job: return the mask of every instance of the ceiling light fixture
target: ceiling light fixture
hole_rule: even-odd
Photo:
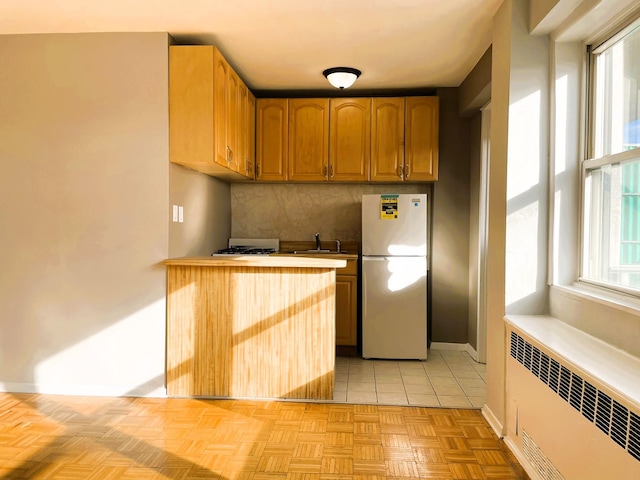
[[[361,71],[357,69],[348,67],[333,67],[323,71],[323,74],[327,79],[335,88],[344,89],[351,86],[361,74]]]

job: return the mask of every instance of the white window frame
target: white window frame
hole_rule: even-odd
[[[585,276],[585,259],[587,248],[585,237],[587,228],[585,224],[588,205],[586,182],[588,171],[608,165],[620,164],[630,160],[640,160],[640,148],[611,154],[602,154],[596,151],[594,130],[595,126],[594,106],[596,101],[596,93],[594,88],[596,72],[594,66],[597,54],[607,49],[640,25],[640,18],[637,13],[621,28],[617,28],[614,33],[590,43],[587,47],[587,77],[586,102],[585,141],[585,150],[587,158],[582,160],[580,171],[581,198],[580,219],[580,254],[578,282],[602,289],[635,297],[640,299],[640,289],[629,288],[619,285],[596,280]],[[596,45],[593,49],[590,45]]]

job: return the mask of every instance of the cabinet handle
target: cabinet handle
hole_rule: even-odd
[[[398,166],[397,169],[397,174],[402,180],[403,178],[403,166]]]
[[[405,179],[408,179],[410,174],[410,171],[409,164],[406,164],[405,167]]]
[[[228,145],[227,148],[227,162],[230,163],[232,162],[233,157],[233,153],[230,147]]]
[[[333,169],[333,165],[330,165],[329,168],[329,175],[332,179],[334,175]]]
[[[328,167],[329,166],[325,165],[323,167],[323,176],[328,177]]]
[[[259,178],[260,176],[260,164],[256,164],[256,178]]]

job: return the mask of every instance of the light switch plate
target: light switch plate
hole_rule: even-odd
[[[184,219],[184,210],[183,206],[178,206],[178,221],[179,223],[183,223]]]
[[[174,222],[178,222],[179,212],[179,210],[178,205],[173,205],[172,220]]]

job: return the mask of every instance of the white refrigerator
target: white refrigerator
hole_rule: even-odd
[[[377,194],[362,196],[362,353],[364,358],[399,359],[427,359],[427,332],[428,206],[426,194]]]

